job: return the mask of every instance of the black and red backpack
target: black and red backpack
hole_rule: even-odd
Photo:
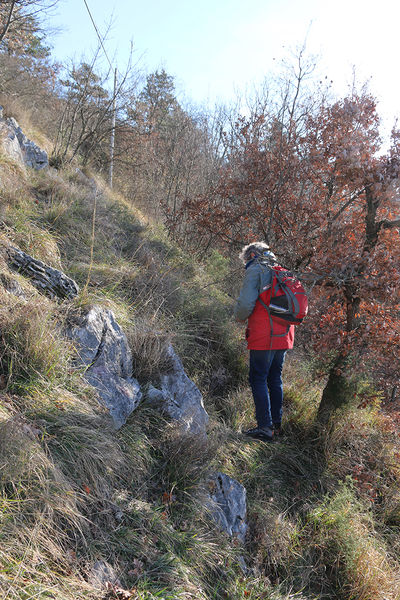
[[[259,296],[258,300],[266,309],[273,320],[285,325],[297,325],[301,323],[308,312],[308,300],[307,295],[301,283],[291,272],[284,268],[278,265],[270,268],[273,274],[271,286],[270,302],[267,306]]]

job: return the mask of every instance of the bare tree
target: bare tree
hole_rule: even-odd
[[[68,70],[65,78],[60,80],[61,86],[60,110],[57,122],[57,130],[51,160],[55,166],[72,160],[79,155],[83,163],[95,163],[97,167],[105,172],[110,166],[110,137],[114,131],[114,118],[117,122],[117,127],[121,128],[127,118],[127,107],[137,82],[137,72],[138,66],[130,61],[127,66],[124,73],[118,75],[118,80],[111,89],[110,84],[110,74],[114,74],[114,69],[102,74],[96,67],[96,63],[99,56],[100,46],[89,64],[85,61],[78,65],[73,64]]]

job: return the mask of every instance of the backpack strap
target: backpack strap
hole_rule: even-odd
[[[257,299],[263,307],[267,310],[268,314],[270,314],[269,308],[259,296]]]
[[[293,308],[293,312],[295,315],[299,313],[300,307],[299,303],[295,295],[289,287],[285,285],[284,292],[287,297],[291,300]],[[285,283],[284,280],[285,275],[282,274],[282,271],[274,271],[278,281],[280,284]],[[291,275],[290,271],[288,273]]]
[[[260,294],[257,299],[260,303],[266,310],[268,315],[270,326],[271,344],[272,346],[272,337],[286,337],[290,329],[290,323],[287,327],[287,331],[282,334],[273,334],[273,320],[269,308],[260,297]],[[277,271],[273,266],[266,264],[259,260],[258,264],[264,269],[268,269],[271,273],[272,277],[270,285],[266,289],[271,289],[271,296],[274,288],[274,279],[275,275],[278,283],[280,283],[280,279],[278,275],[281,271]],[[260,281],[260,289],[261,285],[262,278]],[[263,289],[261,293],[266,290]]]
[[[258,300],[262,306],[266,309],[270,323],[271,337],[286,337],[289,332],[290,328],[290,323],[287,327],[287,331],[285,333],[281,334],[274,334],[273,331],[273,321],[269,308],[263,301],[259,296],[257,300]]]

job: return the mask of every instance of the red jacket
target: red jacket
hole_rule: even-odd
[[[294,342],[294,325],[283,325],[269,318],[267,311],[260,302],[256,301],[253,311],[249,317],[246,332],[247,346],[249,350],[271,350],[292,349]],[[261,293],[261,298],[266,305],[269,305],[270,299],[270,289]],[[271,320],[272,322],[272,337],[271,334]]]
[[[271,323],[268,312],[257,299],[260,296],[264,303],[268,305],[270,300],[270,288],[272,280],[271,264],[261,258],[249,262],[246,266],[246,272],[241,291],[235,306],[234,312],[237,319],[242,321],[248,319],[248,325],[246,331],[246,336],[248,349],[253,350],[265,350],[292,349],[294,340],[294,326],[282,325],[272,320],[272,337],[271,334]]]

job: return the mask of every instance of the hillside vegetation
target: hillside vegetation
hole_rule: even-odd
[[[381,413],[379,400],[357,407],[371,392],[366,388],[322,430],[315,420],[321,389],[313,383],[304,357],[292,355],[285,371],[286,436],[269,445],[243,439],[239,430],[252,421],[252,403],[245,379],[245,359],[240,331],[231,320],[233,283],[229,283],[229,264],[215,251],[201,264],[169,241],[161,226],[151,223],[92,174],[84,175],[79,169],[27,171],[3,156],[1,160],[2,244],[11,243],[74,277],[82,289],[77,300],[57,303],[46,298],[2,262],[2,281],[16,280],[24,291],[25,299],[1,289],[1,516],[0,583],[3,599],[56,598],[62,600],[90,598],[184,599],[238,598],[321,598],[394,599],[400,597],[398,574],[400,505],[397,428],[395,419]],[[155,379],[167,344],[171,339],[192,378],[200,385],[211,420],[207,440],[184,437],[144,400],[117,434],[90,388],[72,367],[74,350],[62,334],[62,323],[95,302],[111,308],[127,333],[134,358],[134,373],[143,384]],[[210,470],[223,471],[246,486],[249,530],[244,547],[220,532],[207,515],[202,488]],[[108,589],[96,580],[95,564],[111,566]]]
[[[109,188],[109,142],[113,100],[94,60],[62,70],[51,62],[36,12],[27,19],[25,8],[47,5],[28,1],[17,4],[16,18],[0,40],[0,97],[5,117],[15,117],[28,137],[49,153],[51,167],[38,171],[25,167],[4,150],[0,154],[0,589],[1,600],[293,600],[400,600],[400,450],[398,409],[399,307],[398,183],[400,168],[400,135],[394,130],[390,151],[381,154],[375,101],[363,90],[337,102],[324,90],[303,88],[309,71],[299,59],[298,71],[279,88],[256,97],[246,116],[220,109],[213,115],[183,108],[176,98],[173,79],[164,70],[148,75],[141,87],[128,72],[117,93],[114,186]],[[256,238],[267,240],[287,266],[300,273],[310,293],[310,315],[296,333],[296,346],[285,363],[284,435],[269,444],[245,438],[240,432],[253,423],[253,403],[247,381],[247,356],[241,327],[232,319],[232,308],[243,274],[236,253],[243,243]],[[127,336],[133,359],[132,375],[143,389],[143,399],[118,431],[76,362],[78,348],[65,336],[66,327],[96,305],[110,309]],[[201,392],[209,419],[207,436],[186,434],[149,401],[149,388],[167,368],[170,343]],[[247,531],[244,543],[224,533],[211,517],[207,502],[211,473],[224,473],[245,487],[247,494]],[[57,301],[35,289],[28,278],[10,269],[7,252],[11,245],[74,278],[81,290],[73,300]],[[0,6],[0,16],[9,13],[12,2]]]

